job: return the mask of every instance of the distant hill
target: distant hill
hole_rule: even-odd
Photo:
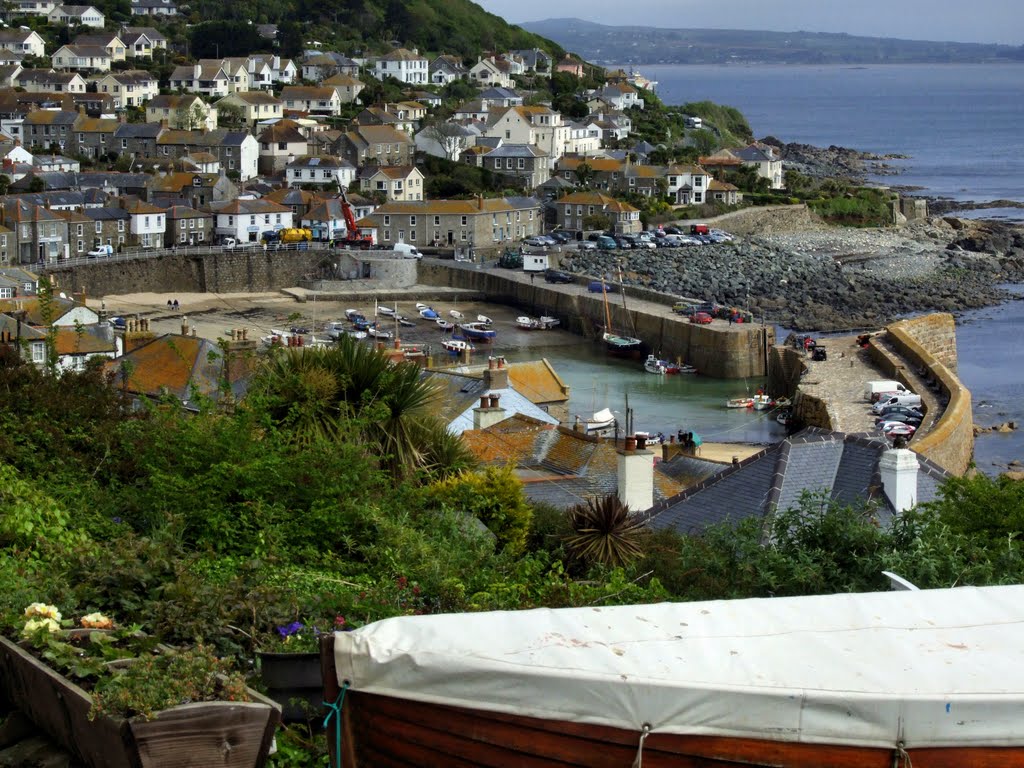
[[[574,18],[558,18],[522,24],[524,28],[548,38],[596,63],[635,64],[714,64],[737,63],[806,64],[949,63],[969,63],[991,61],[1024,61],[1024,47],[990,44],[921,41],[827,33],[700,29],[670,29],[635,26],[608,26]]]

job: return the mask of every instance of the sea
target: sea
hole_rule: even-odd
[[[1024,65],[1002,64],[952,65],[808,66],[696,66],[656,65],[636,67],[643,75],[658,82],[657,94],[667,105],[707,100],[736,107],[746,116],[756,136],[823,146],[838,145],[881,154],[908,155],[906,160],[888,160],[900,174],[875,177],[874,184],[920,187],[918,194],[975,203],[1005,199],[1024,202]],[[599,351],[582,348],[565,357],[560,349],[556,367],[573,389],[570,406],[574,413],[587,414],[609,405],[624,415],[627,397],[638,429],[671,432],[679,428],[696,430],[709,440],[772,442],[784,434],[769,416],[726,411],[724,398],[745,394],[758,386],[758,381],[717,382],[688,377],[657,377],[602,358]],[[957,318],[959,374],[974,396],[975,422],[984,427],[1015,420],[1022,428],[1007,434],[982,434],[976,439],[975,460],[980,471],[996,475],[1012,461],[1024,458],[1024,301],[1010,301],[1000,306],[961,313]],[[1010,207],[966,212],[965,216],[1024,221],[1024,209]],[[1024,286],[1007,286],[1023,296]]]

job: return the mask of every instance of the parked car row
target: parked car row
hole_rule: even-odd
[[[710,322],[710,319],[717,318],[727,320],[731,317],[734,323],[754,322],[752,314],[733,307],[724,306],[712,301],[696,303],[681,301],[673,304],[672,311],[690,319],[691,322],[700,322],[692,319],[697,315],[702,313],[708,315],[709,319],[703,322]]]
[[[922,400],[920,395],[915,394],[900,382],[888,380],[869,381],[865,389],[865,398],[872,403],[871,408],[875,419],[876,429],[884,435],[890,438],[913,436],[923,421]]]

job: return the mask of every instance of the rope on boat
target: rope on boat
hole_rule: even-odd
[[[323,706],[330,709],[324,721],[323,726],[326,732],[328,725],[332,718],[334,718],[335,724],[335,752],[337,768],[341,768],[342,764],[342,755],[341,751],[342,737],[342,722],[341,718],[342,708],[346,692],[350,683],[346,680],[342,685],[339,695],[335,702],[323,702]]]
[[[651,726],[646,722],[643,726],[639,741],[637,754],[633,762],[632,768],[642,768],[643,762],[643,750],[644,744],[651,731]]]
[[[893,755],[892,768],[913,768],[911,757],[905,748],[905,743],[902,741],[898,741],[895,747],[895,750]]]

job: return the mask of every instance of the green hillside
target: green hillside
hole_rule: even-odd
[[[255,24],[273,23],[294,29],[297,25],[306,39],[315,39],[328,46],[351,52],[373,50],[391,41],[397,41],[408,47],[417,47],[422,52],[446,52],[474,58],[482,51],[534,48],[560,53],[560,47],[551,41],[512,25],[469,0],[230,0],[190,0],[190,22],[217,20],[251,21]]]

